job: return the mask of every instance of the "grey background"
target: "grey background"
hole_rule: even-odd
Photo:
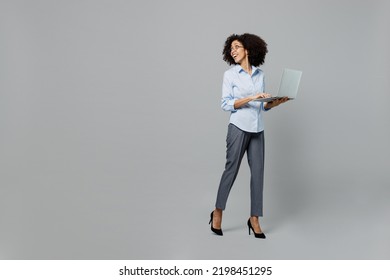
[[[101,1],[14,1],[0,0],[0,259],[390,259],[389,195],[390,177],[388,170],[390,154],[389,74],[390,70],[389,1],[287,1]],[[248,234],[245,224],[249,214],[249,173],[245,159],[228,202],[223,225],[225,235],[221,238],[213,235],[207,224],[225,162],[225,138],[229,116],[219,108],[223,73],[228,67],[221,54],[224,41],[229,34],[251,32],[261,36],[270,44],[264,67],[267,92],[276,93],[283,67],[301,69],[303,73],[298,99],[266,113],[265,216],[260,220],[268,239],[257,240]]]

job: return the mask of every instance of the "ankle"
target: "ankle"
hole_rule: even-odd
[[[213,213],[214,218],[222,219],[222,213],[223,213],[222,209],[220,209],[216,208]]]

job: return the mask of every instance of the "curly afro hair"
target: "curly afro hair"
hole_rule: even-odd
[[[250,64],[256,67],[261,65],[264,63],[265,57],[268,51],[267,44],[263,39],[256,35],[247,33],[241,35],[233,34],[228,37],[225,43],[222,54],[223,54],[223,60],[227,62],[230,65],[236,64],[231,54],[231,46],[232,42],[236,40],[240,42],[248,52],[248,59]]]

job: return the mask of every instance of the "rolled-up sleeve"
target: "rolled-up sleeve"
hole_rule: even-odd
[[[229,73],[225,72],[224,75],[223,80],[222,91],[221,108],[226,111],[228,111],[235,112],[236,110],[234,107],[234,103],[238,99],[234,97],[233,90],[233,85],[231,77],[229,77]]]

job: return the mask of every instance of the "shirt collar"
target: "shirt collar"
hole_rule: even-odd
[[[236,68],[237,73],[240,73],[244,71],[245,73],[245,70],[238,64],[237,63]],[[258,71],[259,73],[260,69],[256,67],[255,68],[252,64],[252,75],[255,75]]]

